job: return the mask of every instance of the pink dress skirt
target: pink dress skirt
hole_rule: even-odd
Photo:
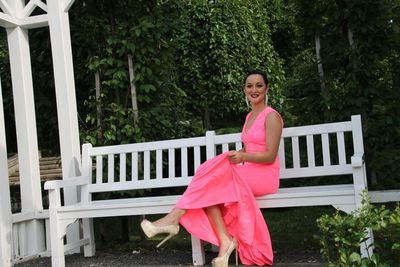
[[[271,241],[267,225],[255,199],[256,196],[275,193],[279,186],[279,161],[278,156],[272,164],[246,162],[240,165],[230,163],[226,152],[207,161],[200,165],[188,187],[178,202],[176,208],[188,210],[180,220],[180,224],[189,232],[200,239],[219,246],[219,240],[203,208],[215,205],[220,205],[224,221],[229,233],[238,240],[238,250],[241,262],[247,265],[273,265],[273,254]],[[246,125],[251,113],[247,114],[241,137],[248,153],[255,152],[267,151],[265,121],[269,113],[277,111],[267,106],[257,117],[247,132]]]

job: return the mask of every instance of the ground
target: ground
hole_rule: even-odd
[[[125,222],[130,225],[129,229],[122,228],[123,222],[120,218],[107,218],[95,219],[96,256],[91,258],[84,258],[82,254],[70,255],[66,257],[66,267],[94,267],[99,266],[103,267],[154,266],[192,266],[190,235],[182,227],[180,234],[169,241],[159,249],[155,249],[156,244],[160,241],[162,237],[157,237],[150,240],[146,239],[138,226],[142,217],[134,216]],[[292,208],[263,210],[271,235],[275,260],[275,266],[324,266],[319,250],[320,246],[317,235],[318,231],[315,220],[323,214],[332,213],[334,209],[326,207],[300,207]],[[15,267],[51,267],[51,259],[47,257],[32,260],[22,263],[16,264]],[[217,255],[212,251],[210,246],[206,246],[206,265],[210,266],[211,259]],[[128,243],[120,240],[127,231],[131,234]],[[231,255],[231,266],[234,266],[234,257]],[[156,217],[149,216],[150,219],[156,219]]]
[[[66,267],[82,267],[86,266],[95,267],[95,266],[108,267],[149,266],[161,266],[165,267],[170,266],[192,266],[191,250],[160,249],[154,250],[143,250],[137,251],[135,250],[130,253],[126,253],[105,251],[98,251],[95,257],[90,258],[86,258],[79,254],[70,255],[66,257]],[[323,264],[318,251],[312,251],[299,249],[298,251],[293,251],[290,253],[275,253],[275,266],[323,266]],[[22,263],[16,264],[15,267],[51,267],[51,261],[48,257],[35,259]],[[210,266],[210,262],[213,257],[215,257],[215,253],[206,250],[206,266]],[[231,266],[234,266],[234,257],[231,255]]]

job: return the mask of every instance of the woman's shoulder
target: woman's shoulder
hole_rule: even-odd
[[[283,124],[283,120],[281,115],[278,111],[273,108],[269,106],[268,106],[265,111],[265,121],[266,123],[268,119],[269,120],[279,122]]]

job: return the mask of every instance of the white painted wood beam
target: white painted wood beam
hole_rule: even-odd
[[[75,1],[76,0],[65,0],[64,3],[65,1],[64,6],[65,4],[64,12],[68,12],[71,7]]]
[[[64,1],[54,0],[47,0],[49,24],[55,83],[57,108],[62,168],[63,179],[80,175],[81,162],[79,133],[78,122],[73,65],[68,12],[64,12],[65,7]],[[70,204],[78,202],[76,189],[64,190],[64,202]],[[70,231],[67,235],[68,242],[73,242],[79,240],[79,229],[76,223],[73,227],[69,227]],[[80,252],[78,249],[73,252]]]
[[[11,252],[12,219],[10,197],[10,193],[8,171],[7,151],[6,144],[6,137],[4,120],[3,101],[2,96],[1,81],[0,84],[0,185],[1,183],[0,190],[0,266],[9,267],[11,266]]]
[[[39,0],[32,0],[30,1],[34,1],[37,7],[41,8],[41,9],[47,13],[48,12],[48,8],[47,6],[43,1]]]
[[[0,0],[0,7],[4,13],[11,15],[13,13],[12,10],[6,0]]]
[[[19,166],[21,190],[21,200],[22,212],[26,212],[43,210],[40,181],[39,158],[35,112],[33,91],[28,30],[18,27],[7,29],[7,34],[9,47],[10,63],[12,78],[12,82],[17,138],[17,145],[19,157]],[[26,223],[25,239],[30,241],[25,243],[27,247],[21,248],[27,255],[32,255],[45,250],[45,239],[42,233],[43,223],[36,220],[31,221],[33,222]]]
[[[0,26],[4,28],[9,28],[16,27],[19,23],[19,21],[13,17],[7,14],[0,12]]]
[[[32,1],[29,1],[27,5],[25,6],[23,10],[22,17],[29,17],[35,8],[37,7],[34,0],[30,0]]]
[[[24,28],[27,29],[31,29],[44,27],[48,26],[48,15],[46,14],[42,14],[44,15],[40,15],[19,19],[19,26]]]

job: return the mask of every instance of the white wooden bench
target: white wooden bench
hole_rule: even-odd
[[[195,169],[205,160],[227,150],[241,148],[240,133],[217,135],[212,130],[202,137],[100,147],[93,147],[89,144],[83,144],[82,155],[82,176],[58,181],[45,182],[45,189],[49,190],[50,205],[49,210],[50,222],[52,266],[64,266],[64,251],[80,246],[84,246],[84,256],[91,256],[95,255],[95,247],[92,218],[103,217],[168,213],[174,206],[180,196],[176,195],[143,197],[137,196],[121,199],[113,199],[93,200],[92,195],[96,193],[174,187],[186,187],[191,180]],[[296,127],[284,128],[279,151],[281,163],[281,179],[301,179],[302,185],[278,189],[278,193],[257,198],[260,208],[331,205],[347,212],[353,211],[361,206],[361,192],[367,188],[361,120],[360,115],[353,115],[350,121]],[[82,239],[74,244],[63,244],[67,226],[80,219],[82,223]],[[72,205],[61,205],[60,190],[66,187],[78,187],[80,191],[80,203]],[[202,241],[192,236],[193,265],[203,265],[205,261]],[[323,177],[326,185],[304,186],[314,177]],[[348,176],[347,183],[333,184],[334,179],[326,176],[344,176]]]

